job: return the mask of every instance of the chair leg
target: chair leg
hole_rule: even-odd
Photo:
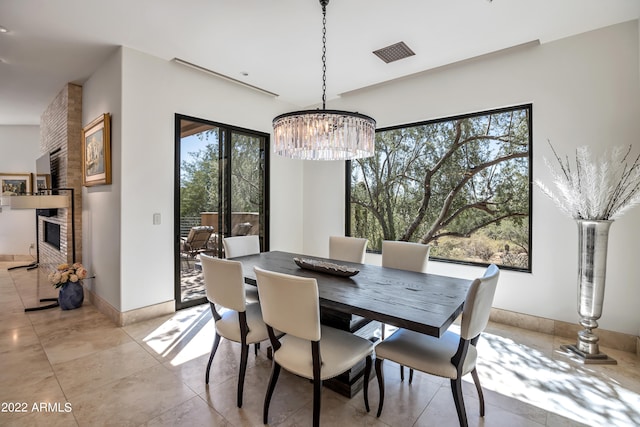
[[[477,372],[476,368],[474,368],[471,372],[477,391],[479,399],[480,409],[480,416],[484,418],[485,412],[485,406],[483,393],[482,389]]]
[[[379,389],[379,404],[377,413],[376,417],[380,417],[382,411],[384,400],[384,381],[382,367],[383,363],[383,359],[376,358],[375,365],[375,369],[377,377]]]
[[[260,348],[260,344],[259,342],[254,344],[254,355],[256,356],[258,355],[258,351]]]
[[[240,369],[238,381],[237,394],[237,404],[238,408],[242,408],[243,398],[243,390],[244,380],[246,372],[247,361],[248,359],[249,345],[241,345],[241,354]]]
[[[313,380],[313,427],[319,427],[320,422],[319,424],[321,405],[322,381],[317,375]]]
[[[458,417],[460,426],[463,427],[468,427],[466,413],[463,399],[462,386],[462,382],[461,377],[457,379],[450,379],[451,387]]]
[[[269,382],[267,391],[265,397],[263,412],[263,423],[268,425],[268,414],[270,402],[275,388],[276,383],[278,379],[281,368],[279,364],[274,361],[272,365],[272,369],[271,376]]]
[[[363,393],[365,404],[366,412],[370,412],[369,402],[368,397],[368,389],[371,369],[372,363],[372,359],[371,355],[366,357],[366,362],[364,376]]]
[[[220,337],[217,332],[216,332],[209,360],[207,365],[205,379],[206,384],[210,383],[209,382],[210,368],[212,364],[213,359],[217,350],[220,341]]]
[[[400,365],[400,373],[401,381],[404,381],[404,366],[402,365]],[[412,383],[414,370],[411,368],[410,367],[409,378],[409,384],[411,384]]]

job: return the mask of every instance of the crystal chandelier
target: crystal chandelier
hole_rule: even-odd
[[[374,155],[375,127],[376,123],[373,118],[356,112],[351,112],[325,109],[326,99],[326,7],[330,0],[320,0],[323,16],[322,60],[323,66],[322,109],[297,111],[280,115],[273,119],[274,152],[279,155],[295,159],[316,160],[347,160],[368,157]]]

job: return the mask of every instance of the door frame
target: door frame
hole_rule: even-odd
[[[261,238],[262,251],[269,251],[269,241],[270,183],[270,134],[262,132],[191,116],[175,113],[174,126],[174,259],[174,287],[175,309],[178,310],[202,304],[208,302],[205,297],[182,302],[181,294],[180,224],[180,184],[181,158],[180,154],[181,134],[181,121],[186,120],[216,127],[220,129],[220,134],[224,135],[224,139],[221,143],[222,150],[219,150],[219,163],[231,158],[231,142],[233,133],[240,133],[246,135],[253,135],[262,139],[265,143],[261,149],[263,169],[262,175],[263,183],[263,212],[260,212],[260,221],[263,231]],[[230,194],[231,186],[231,167],[226,166],[223,171],[227,176],[218,180],[219,190],[226,194]],[[228,216],[224,223],[230,224],[230,198],[219,199],[219,205],[224,205],[224,214]],[[222,222],[222,215],[218,215],[219,226]],[[223,168],[218,169],[222,174]]]

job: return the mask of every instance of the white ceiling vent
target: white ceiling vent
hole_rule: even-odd
[[[415,55],[415,54],[403,41],[391,45],[372,52],[377,56],[386,63],[393,62],[399,60]]]

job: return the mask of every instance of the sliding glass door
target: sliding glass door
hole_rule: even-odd
[[[229,236],[259,235],[262,251],[268,250],[268,134],[235,127],[192,117],[176,114],[175,133],[176,155],[175,178],[175,234],[176,238],[175,257],[175,288],[176,308],[180,309],[206,302],[200,259],[201,253],[224,258],[222,239]]]

